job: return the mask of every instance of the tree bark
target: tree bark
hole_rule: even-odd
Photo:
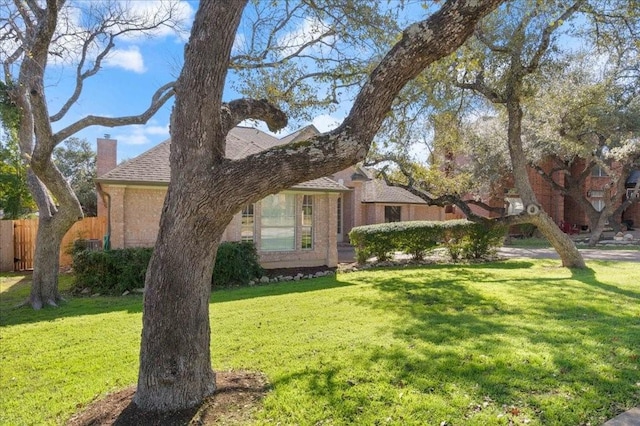
[[[522,141],[522,120],[523,114],[519,100],[519,88],[521,81],[515,81],[511,83],[513,92],[508,94],[506,104],[508,115],[508,136],[507,140],[513,171],[515,185],[525,207],[525,213],[531,216],[530,223],[534,223],[552,245],[560,257],[563,266],[570,268],[585,268],[586,266],[582,256],[569,236],[563,232],[559,228],[548,214],[542,210],[528,178],[528,167]]]
[[[193,26],[182,73],[175,85],[176,103],[172,116],[171,179],[161,218],[159,235],[146,277],[139,378],[134,402],[141,410],[152,411],[178,410],[196,405],[215,390],[215,378],[210,361],[209,297],[215,254],[223,232],[233,216],[244,205],[301,182],[336,172],[364,158],[373,138],[399,90],[432,62],[453,52],[472,33],[475,23],[499,4],[500,0],[462,0],[448,2],[428,20],[412,25],[374,71],[358,96],[349,115],[338,129],[303,142],[275,148],[238,160],[224,158],[229,115],[221,101],[230,54],[244,2],[201,2]],[[282,128],[286,123],[279,114],[270,114],[267,109],[249,108],[246,113],[249,117],[268,121],[270,128]]]

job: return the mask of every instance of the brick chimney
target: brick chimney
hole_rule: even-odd
[[[110,138],[110,135],[106,134],[104,138],[97,138],[97,143],[96,176],[100,177],[117,166],[117,140]]]
[[[117,140],[111,139],[110,135],[106,134],[105,133],[104,138],[97,138],[97,145],[96,170],[96,175],[98,178],[102,176],[113,169],[117,166]],[[98,209],[97,213],[99,217],[107,216],[107,208],[102,197],[98,196]]]

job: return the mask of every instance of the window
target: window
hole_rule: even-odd
[[[295,249],[295,195],[289,194],[270,195],[261,201],[261,240],[260,249],[266,251],[286,251]]]
[[[313,196],[309,195],[303,195],[302,214],[302,222],[301,249],[313,249]]]
[[[640,190],[636,191],[635,188],[629,188],[628,187],[626,196],[628,200],[629,199],[640,198]]]
[[[254,242],[254,228],[255,224],[254,215],[254,205],[250,204],[245,207],[242,211],[241,232],[241,241]]]
[[[604,177],[608,176],[608,175],[604,169],[601,166],[597,165],[591,168],[591,176],[596,177]]]
[[[401,220],[401,207],[399,206],[385,206],[385,223],[394,222],[400,222]]]
[[[605,203],[603,198],[592,198],[591,201],[591,203],[595,209],[599,212],[603,210],[605,206]]]

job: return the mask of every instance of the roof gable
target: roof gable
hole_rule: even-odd
[[[100,183],[147,185],[151,186],[168,185],[170,178],[170,139],[163,142],[134,158],[125,162],[100,177],[95,180]],[[229,132],[226,142],[226,157],[232,159],[239,159],[265,150],[278,145],[287,144],[285,140],[296,141],[302,136],[302,132],[309,132],[309,126],[295,133],[293,138],[286,137],[279,139],[255,128],[241,127],[236,127]],[[348,191],[346,187],[328,178],[320,178],[293,186],[292,189],[324,191]]]

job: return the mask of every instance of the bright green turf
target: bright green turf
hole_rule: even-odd
[[[259,424],[333,424],[500,425],[509,424],[550,425],[602,424],[605,420],[640,403],[640,265],[629,262],[588,262],[593,269],[577,272],[558,267],[558,261],[517,261],[465,266],[436,266],[366,271],[306,281],[214,292],[211,305],[212,353],[215,369],[246,369],[266,372],[273,387],[255,421]],[[9,308],[24,296],[19,285],[5,289],[8,278],[2,278],[0,291],[0,424],[61,424],[79,408],[106,393],[135,383],[141,320],[141,296],[74,298],[60,308],[38,311]]]

